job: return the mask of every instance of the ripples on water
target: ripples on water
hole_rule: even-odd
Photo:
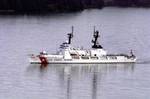
[[[121,9],[117,8],[106,8],[102,10],[86,10],[82,12],[76,13],[71,13],[65,14],[65,13],[42,16],[0,16],[0,50],[1,54],[0,61],[0,99],[121,99],[145,99],[149,97],[150,87],[150,53],[149,49],[150,45],[150,37],[149,33],[150,19],[150,9],[132,8]],[[138,64],[113,64],[87,65],[50,65],[46,66],[34,65],[29,65],[28,58],[28,54],[41,52],[39,51],[44,50],[51,52],[56,52],[61,42],[66,40],[66,34],[71,31],[70,28],[73,24],[75,28],[75,35],[73,41],[73,45],[77,47],[83,46],[88,49],[91,47],[91,43],[93,28],[94,25],[98,27],[96,28],[101,31],[101,37],[100,41],[104,48],[108,50],[108,53],[128,53],[132,49],[138,58]]]

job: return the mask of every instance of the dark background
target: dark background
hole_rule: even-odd
[[[1,13],[6,12],[24,13],[43,12],[61,12],[78,11],[89,8],[102,8],[106,6],[110,6],[127,7],[150,7],[150,0],[0,0],[0,11]]]

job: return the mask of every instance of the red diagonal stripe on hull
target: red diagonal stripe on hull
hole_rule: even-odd
[[[48,64],[47,58],[43,56],[39,56],[39,58],[41,62],[41,64]]]

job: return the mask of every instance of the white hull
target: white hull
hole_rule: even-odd
[[[61,61],[47,60],[47,64],[104,64],[119,63],[135,63],[136,61],[136,59],[119,59],[121,60],[117,59],[119,60],[115,59],[117,60],[111,59],[103,60],[99,59],[95,60],[89,59],[90,60],[77,59],[79,60],[74,59],[68,60],[62,59]],[[42,64],[41,60],[39,59],[34,59],[30,58],[30,63],[33,64]]]

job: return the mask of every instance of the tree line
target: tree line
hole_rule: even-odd
[[[16,12],[38,12],[57,11],[77,11],[89,8],[101,8],[107,6],[112,6],[129,7],[150,7],[150,0],[0,0],[0,11],[7,11],[12,10]]]

